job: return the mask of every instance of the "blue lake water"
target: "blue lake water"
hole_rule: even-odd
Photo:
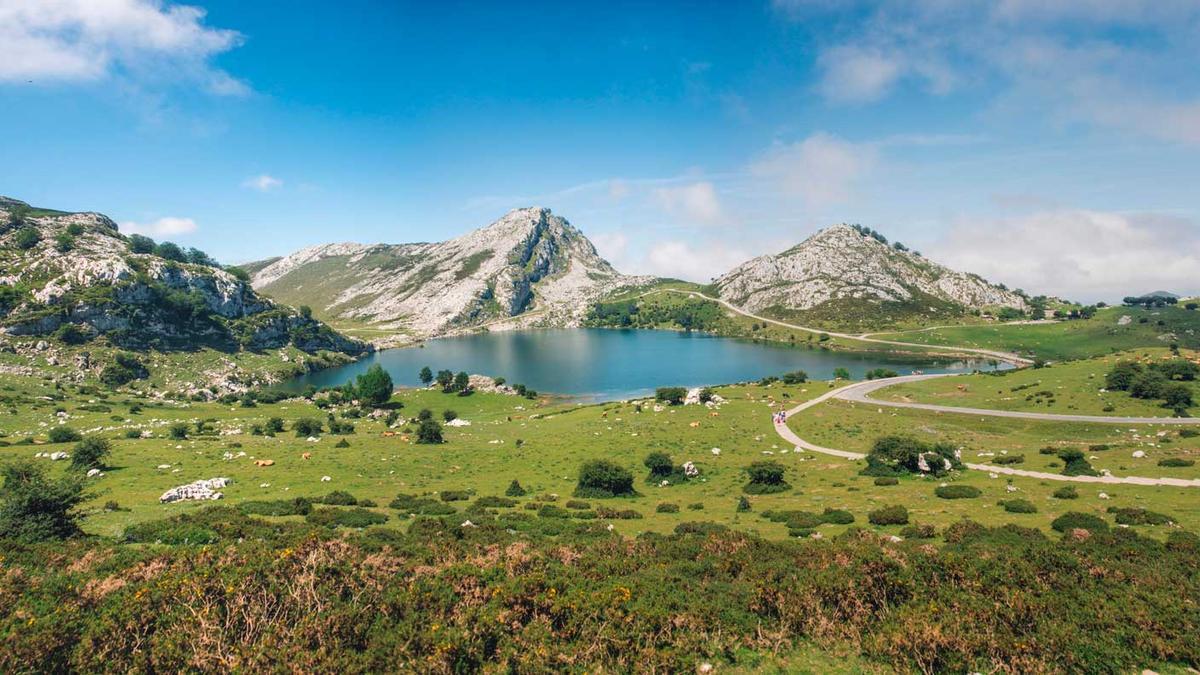
[[[398,386],[417,386],[419,370],[424,366],[507,378],[508,383],[521,383],[540,392],[557,394],[588,401],[625,399],[644,395],[661,386],[699,386],[747,381],[804,369],[812,379],[832,379],[835,368],[846,367],[854,378],[861,378],[868,370],[883,367],[905,374],[917,369],[927,372],[953,372],[991,367],[984,361],[920,359],[827,351],[805,345],[792,346],[692,333],[648,330],[564,329],[486,333],[427,341],[424,346],[380,351],[355,363],[307,374],[286,383],[285,388],[295,392],[309,385],[320,387],[345,384],[377,362],[385,368]]]

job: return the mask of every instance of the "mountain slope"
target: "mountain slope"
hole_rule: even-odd
[[[887,244],[885,240],[866,229],[843,224],[826,228],[781,254],[759,256],[718,277],[713,285],[720,297],[747,310],[782,317],[809,317],[844,324],[879,325],[900,320],[906,316],[941,317],[989,308],[1010,307],[1023,310],[1027,307],[1024,297],[972,274],[954,271],[911,252]]]
[[[71,213],[32,208],[17,200],[0,197],[0,333],[12,339],[33,339],[73,345],[108,346],[137,351],[190,352],[206,348],[226,353],[292,348],[311,354],[326,351],[356,356],[370,347],[341,335],[311,317],[259,295],[247,282],[222,268],[197,249],[184,251],[169,243],[156,246],[146,238],[126,238],[111,219],[96,213]]]
[[[592,301],[616,290],[648,282],[651,278],[623,276],[599,256],[590,241],[567,221],[544,208],[515,209],[492,224],[446,242],[390,245],[330,244],[307,248],[269,263],[253,264],[253,287],[288,303],[311,305],[318,315],[339,323],[382,325],[416,338],[447,334],[488,324],[491,328],[576,325]]]

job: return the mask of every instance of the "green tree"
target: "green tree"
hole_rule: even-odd
[[[93,468],[100,469],[104,468],[106,459],[111,453],[111,444],[107,440],[93,436],[85,438],[74,446],[71,453],[71,463],[73,467],[84,470]]]
[[[177,245],[171,242],[163,242],[156,245],[154,253],[159,257],[176,262],[187,262],[187,257],[183,250]]]
[[[156,244],[154,240],[143,235],[137,234],[133,234],[129,236],[128,245],[130,252],[137,254],[153,254],[156,248]]]
[[[833,374],[835,379],[843,380],[847,380],[851,379],[851,375],[849,370],[844,367],[839,367],[835,369]]]
[[[361,401],[376,406],[384,405],[391,397],[394,389],[392,378],[379,364],[374,364],[364,373],[357,376],[356,380],[355,389],[357,396]]]
[[[1163,386],[1161,393],[1163,400],[1164,398],[1165,407],[1170,408],[1178,412],[1183,413],[1193,405],[1193,394],[1190,387],[1181,383],[1174,383]]]
[[[48,478],[44,468],[27,461],[9,464],[0,469],[4,481],[0,491],[0,537],[28,543],[71,537],[80,532],[78,521],[80,516],[76,508],[89,496],[84,493],[82,479],[77,473],[55,480]]]
[[[661,452],[652,452],[645,458],[643,463],[650,471],[651,477],[659,478],[670,475],[674,471],[674,466],[671,458],[667,453]]]
[[[25,226],[18,230],[14,238],[14,243],[19,249],[26,250],[34,248],[41,240],[41,236],[37,229],[31,226]]]
[[[449,370],[439,370],[436,376],[436,383],[446,392],[452,391],[451,390],[454,378],[454,374]]]
[[[424,419],[421,423],[418,429],[417,438],[417,442],[423,444],[439,444],[443,443],[442,427],[439,423],[432,419]]]
[[[592,460],[583,464],[580,470],[575,496],[601,498],[635,494],[633,488],[633,476],[630,471],[619,465],[607,460]]]
[[[656,390],[655,396],[657,401],[666,403],[670,405],[681,405],[684,401],[688,391],[683,387],[661,387]]]
[[[470,391],[469,376],[465,371],[461,371],[455,375],[453,383],[453,391],[464,392]]]
[[[424,366],[420,371],[418,375],[420,382],[424,385],[428,386],[433,380],[433,373],[429,366]]]

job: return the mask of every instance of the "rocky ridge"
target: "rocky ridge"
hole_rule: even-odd
[[[1024,310],[1027,305],[1024,297],[972,274],[957,272],[911,252],[892,246],[850,225],[840,224],[821,230],[796,246],[780,254],[759,256],[736,267],[715,280],[714,285],[720,297],[748,311],[760,312],[775,309],[791,311],[809,310],[833,301],[856,300],[878,303],[920,303],[939,301],[971,309],[1010,307]]]
[[[578,325],[592,302],[619,290],[649,283],[653,278],[622,275],[599,256],[591,242],[565,219],[542,207],[515,209],[492,224],[445,242],[391,245],[340,243],[306,248],[264,265],[252,265],[255,289],[292,303],[310,302],[317,312],[328,319],[384,325],[418,339],[486,327],[493,330],[523,327]]]

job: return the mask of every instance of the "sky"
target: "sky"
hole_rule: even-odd
[[[841,221],[868,225],[938,261],[1028,291],[1093,302],[1156,290],[1200,294],[1200,4],[1193,0],[765,0],[761,2],[327,2],[249,3],[238,0],[0,0],[0,193],[44,207],[104,212],[129,231],[199,247],[226,263],[259,259],[330,241],[387,242],[438,241],[487,225],[514,207],[547,206],[582,230],[619,270],[706,281],[752,256],[783,251],[821,228]]]

